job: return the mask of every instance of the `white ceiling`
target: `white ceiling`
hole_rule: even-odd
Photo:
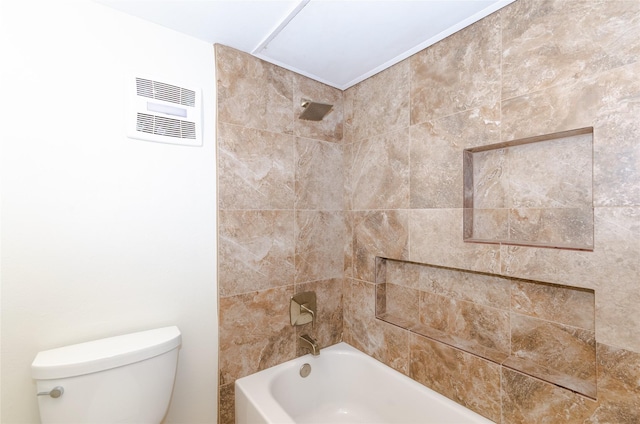
[[[265,60],[340,89],[345,89],[375,74],[505,6],[516,0],[96,0],[105,5],[211,43],[220,43],[252,54]]]

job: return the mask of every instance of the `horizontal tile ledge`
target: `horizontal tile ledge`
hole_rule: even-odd
[[[408,320],[397,317],[387,313],[375,317],[380,320],[389,323],[430,339],[458,349],[495,363],[501,364],[509,357],[506,353],[486,347],[474,342],[466,340],[426,326],[409,322]]]
[[[585,381],[579,379],[542,366],[528,360],[508,355],[504,353],[467,340],[462,339],[423,325],[413,323],[405,319],[388,314],[383,314],[375,317],[379,320],[401,328],[423,337],[459,350],[496,364],[533,377],[597,401],[597,388],[596,384]]]
[[[467,149],[464,150],[473,153],[506,148],[511,147],[520,146],[528,144],[570,137],[579,136],[577,135],[593,134],[594,128],[590,126],[576,129],[558,132],[549,134],[539,135],[513,140],[503,142],[490,145],[485,145]]]
[[[597,401],[597,387],[595,383],[588,382],[572,376],[567,375],[521,358],[509,356],[501,365],[507,368],[535,377],[539,379],[567,389]]]
[[[551,244],[547,243],[525,242],[521,242],[502,239],[490,239],[468,238],[464,238],[462,242],[469,243],[492,244],[513,246],[532,247],[538,247],[580,251],[594,251],[594,246],[578,246],[567,244],[561,244],[555,243]]]

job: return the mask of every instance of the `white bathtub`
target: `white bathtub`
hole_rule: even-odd
[[[381,423],[395,424],[406,423],[433,424],[493,423],[487,419],[418,383],[345,343],[341,343],[321,350],[321,356],[314,357],[309,354],[235,381],[235,408],[237,424],[296,424]],[[300,368],[305,362],[311,366],[311,373],[307,378],[300,377]]]

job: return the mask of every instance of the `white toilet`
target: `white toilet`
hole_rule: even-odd
[[[167,411],[171,396],[177,367],[178,351],[181,344],[181,333],[177,327],[173,326],[67,346],[38,353],[32,364],[32,377],[37,381],[38,401],[42,424],[59,423],[75,424],[84,423],[116,423],[157,424],[162,421]]]

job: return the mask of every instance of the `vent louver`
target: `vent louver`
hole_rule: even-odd
[[[192,107],[195,107],[195,91],[172,85],[147,79],[136,78],[136,86],[138,96],[146,97]]]
[[[137,113],[137,130],[146,133],[172,137],[192,139],[196,139],[195,123],[193,122],[182,121],[177,119],[166,118],[147,114]]]
[[[174,144],[197,146],[201,145],[201,128],[200,91],[182,87],[177,85],[160,82],[153,78],[134,77],[129,80],[135,82],[135,86],[130,91],[131,100],[128,116],[127,135],[131,138]]]

